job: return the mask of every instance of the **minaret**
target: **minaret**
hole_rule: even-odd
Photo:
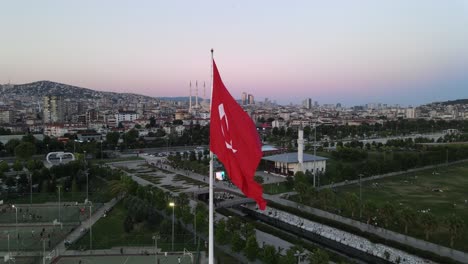
[[[302,124],[301,124],[298,131],[298,141],[297,139],[298,147],[298,160],[299,166],[298,171],[303,171],[303,152],[304,146],[303,131]]]
[[[195,106],[198,110],[199,105],[198,104],[198,81],[196,81],[196,96],[195,100],[196,100]]]
[[[191,82],[190,80],[189,89],[189,112],[193,111],[192,110],[192,91]]]

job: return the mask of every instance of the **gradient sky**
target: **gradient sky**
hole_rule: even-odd
[[[413,105],[449,99],[468,98],[468,0],[401,0],[259,1],[205,1],[151,0],[145,1],[93,0],[70,1],[56,0],[27,1],[16,0],[0,2],[0,83],[23,83],[41,80],[50,80],[98,90],[139,93],[152,96],[188,96],[188,81],[210,82],[210,49],[215,48],[215,56],[222,78],[234,97],[239,98],[243,91],[252,93],[259,101],[266,97],[284,104],[290,102],[297,103],[308,97],[321,103],[341,103],[349,105],[379,102],[392,104]]]

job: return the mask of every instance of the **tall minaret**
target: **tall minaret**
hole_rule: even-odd
[[[198,81],[196,81],[196,96],[195,100],[196,100],[195,106],[198,110],[199,105],[198,104]]]
[[[202,104],[204,105],[206,102],[206,87],[205,82],[204,80],[203,89],[203,95]]]
[[[299,166],[298,170],[301,171],[303,171],[303,154],[304,146],[303,131],[302,124],[301,124],[298,131],[298,141],[297,139],[298,147],[298,160]]]
[[[192,85],[190,80],[189,87],[189,112],[193,111],[192,110],[192,87],[191,87]]]

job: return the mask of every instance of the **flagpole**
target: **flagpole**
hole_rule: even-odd
[[[213,153],[210,148],[210,156],[209,179],[209,244],[209,249],[208,247],[209,255],[209,264],[214,264],[214,210],[213,201],[214,197],[213,192],[213,172],[214,168],[213,161]],[[210,117],[211,115],[211,108],[213,97],[213,49],[211,49],[211,80],[212,78],[211,87],[210,112]]]

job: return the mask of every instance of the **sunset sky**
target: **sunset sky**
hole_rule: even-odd
[[[80,1],[38,0],[0,2],[0,83],[24,83],[42,80],[49,80],[103,91],[130,92],[154,96],[188,96],[188,81],[210,84],[210,49],[215,48],[215,57],[223,80],[234,97],[239,98],[243,91],[253,94],[258,101],[266,97],[284,104],[291,102],[297,103],[308,96],[321,104],[339,102],[348,106],[376,102],[393,104],[412,105],[451,99],[468,98],[468,0],[410,0],[252,1],[153,1],[85,0]]]

